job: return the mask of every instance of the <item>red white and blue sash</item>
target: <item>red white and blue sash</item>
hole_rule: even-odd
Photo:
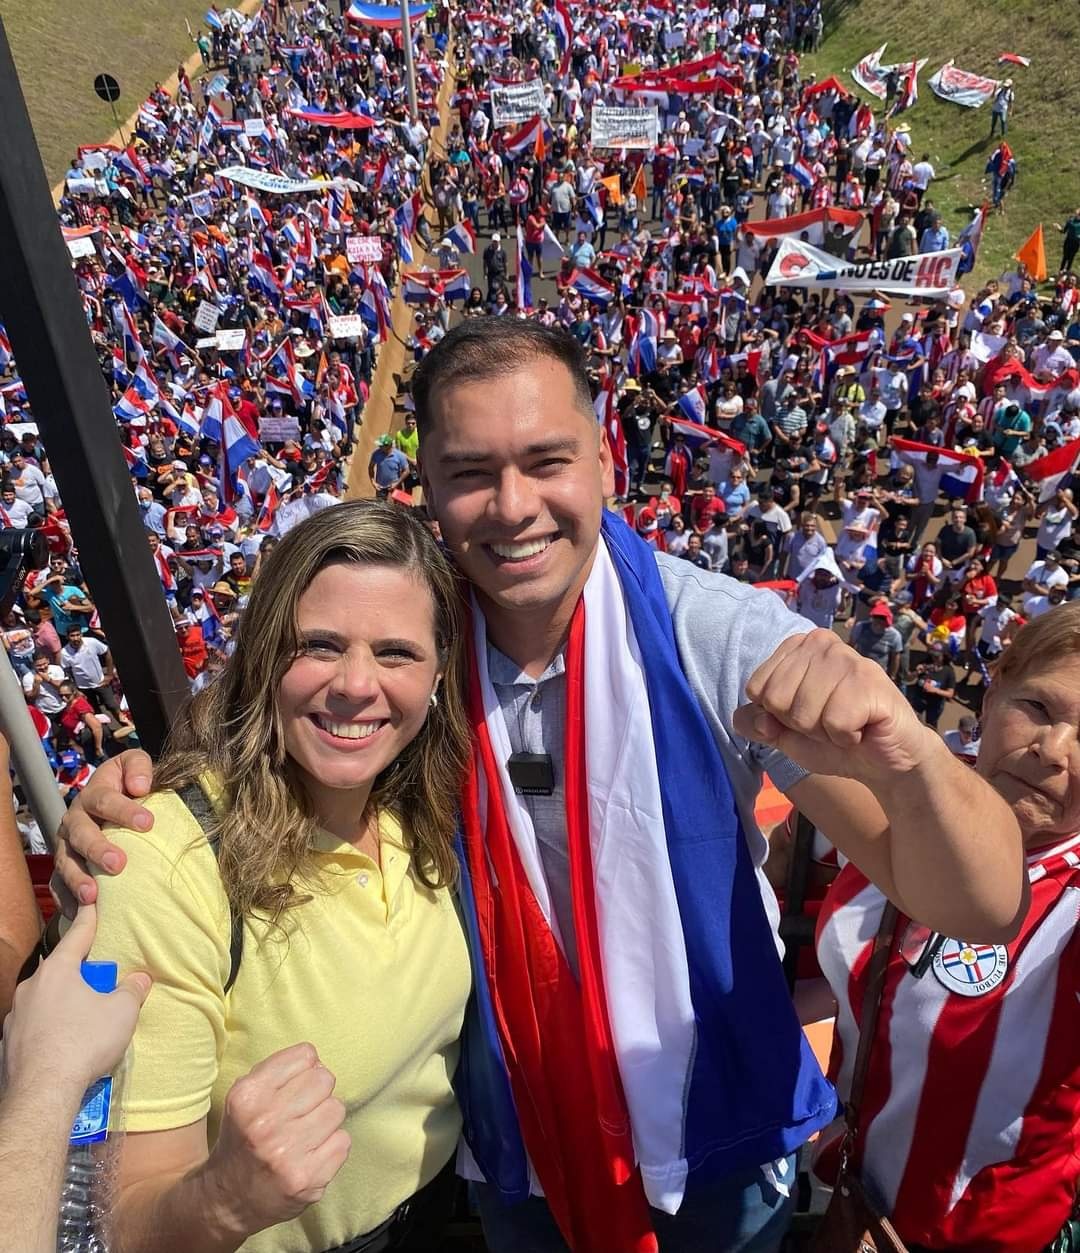
[[[629,1253],[656,1248],[646,1203],[676,1213],[692,1171],[716,1178],[784,1156],[831,1119],[836,1104],[802,1037],[784,981],[726,771],[712,731],[681,669],[670,616],[652,551],[613,515],[605,515],[602,542],[570,629],[566,653],[566,741],[563,747],[568,843],[580,984],[563,956],[529,811],[508,778],[509,737],[488,671],[483,615],[474,611],[470,713],[476,749],[463,812],[463,905],[476,973],[476,998],[468,1018],[459,1088],[468,1140],[480,1166],[509,1200],[527,1195],[530,1162],[564,1236],[576,1253]],[[512,1122],[517,1122],[524,1150],[515,1145]]]

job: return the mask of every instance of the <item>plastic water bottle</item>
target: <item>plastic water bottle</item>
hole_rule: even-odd
[[[126,1056],[114,1072],[95,1081],[86,1091],[71,1131],[57,1229],[57,1253],[108,1253],[110,1246],[110,1229],[117,1178],[119,1156],[123,1141],[122,1108],[123,1088],[128,1068]],[[84,960],[80,968],[84,980],[99,993],[111,993],[117,986],[117,963]]]

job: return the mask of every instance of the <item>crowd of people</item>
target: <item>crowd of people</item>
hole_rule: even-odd
[[[58,211],[90,329],[111,393],[119,432],[186,672],[195,691],[220,672],[261,563],[294,524],[341,499],[379,348],[390,335],[391,297],[415,236],[430,243],[421,207],[422,174],[437,116],[436,95],[444,73],[446,11],[415,23],[416,117],[409,110],[399,21],[376,9],[368,26],[333,15],[320,3],[299,7],[270,1],[250,17],[211,6],[206,28],[193,34],[205,64],[194,80],[181,65],[174,97],[158,84],[139,110],[130,144],[80,146],[65,175]],[[4,526],[42,528],[53,555],[48,570],[32,575],[4,625],[6,645],[67,799],[79,792],[98,765],[135,735],[37,424],[6,335],[0,330]],[[368,260],[349,261],[347,240],[369,236]],[[41,853],[46,846],[27,817],[28,838]]]
[[[794,218],[788,234],[846,258],[897,258],[964,247],[970,271],[988,208],[955,240],[934,205],[934,167],[901,109],[876,113],[840,83],[802,74],[799,52],[818,41],[819,5],[771,6],[754,22],[746,5],[628,15],[601,5],[574,10],[569,42],[557,5],[539,28],[525,14],[477,4],[453,20],[460,71],[446,157],[431,164],[443,223],[469,222],[487,287],[474,286],[460,314],[526,317],[568,330],[588,353],[598,417],[607,423],[619,467],[617,491],[628,520],[657,548],[741,580],[772,587],[815,626],[844,628],[857,651],[883,665],[932,727],[959,691],[975,707],[992,661],[1022,623],[1069,598],[1080,581],[1069,473],[1080,446],[1080,295],[1072,265],[1080,213],[1065,223],[1062,265],[1051,290],[1040,292],[1023,265],[969,294],[957,286],[940,300],[855,299],[842,291],[760,285],[785,234],[777,219]],[[590,141],[593,105],[655,106],[659,143],[645,150],[604,148]],[[519,142],[530,125],[495,128],[490,101],[502,83],[536,81],[543,93],[538,142]],[[416,356],[420,359],[449,328],[453,303],[434,296],[417,314]],[[994,117],[1002,125],[1016,93],[1009,79],[994,97]],[[556,294],[533,301],[533,288],[546,266]],[[1025,536],[1036,538],[1036,562],[1015,558]],[[955,470],[980,461],[976,485]],[[1043,557],[1052,550],[1053,591],[1044,577]],[[627,85],[627,66],[647,88]]]
[[[204,1241],[226,1249],[435,1249],[461,1174],[491,1252],[671,1253],[708,1244],[735,1253],[778,1253],[790,1224],[805,1142],[818,1131],[821,1178],[856,1177],[913,1251],[1040,1253],[1076,1237],[1077,832],[1080,549],[1070,473],[1080,451],[1080,297],[1071,271],[1042,291],[1023,271],[936,300],[765,283],[785,231],[842,259],[943,253],[955,245],[933,204],[935,172],[894,103],[882,113],[800,67],[823,33],[820,4],[649,5],[641,14],[607,3],[435,8],[414,31],[422,123],[409,120],[400,43],[364,4],[340,19],[316,3],[211,14],[203,77],[147,101],[131,148],[80,151],[60,210],[69,239],[93,242],[74,262],[194,696],[159,763],[130,752],[132,727],[39,439],[13,380],[3,499],[10,525],[43,526],[54,550],[7,625],[8,648],[52,750],[74,755],[58,868],[71,899],[98,905],[16,998],[3,1130],[26,1138],[24,1086],[48,995],[75,997],[68,978],[92,940],[136,979],[113,1004],[138,1056],[113,1221],[126,1248]],[[800,1029],[778,959],[778,907],[753,806],[765,772],[830,847],[817,953],[837,1006],[837,1042],[827,1083]],[[417,307],[401,431],[379,435],[367,469],[374,502],[341,502],[342,481],[397,283]],[[593,106],[655,105],[656,142],[617,150],[592,143]],[[457,73],[453,121],[435,146],[435,92],[447,65]],[[538,113],[496,127],[495,109],[537,83]],[[982,713],[937,734],[946,706],[965,686]],[[350,257],[349,235],[381,238],[382,263]],[[438,260],[411,271],[414,233]],[[959,244],[975,258],[984,211]],[[462,254],[484,279],[462,291]]]

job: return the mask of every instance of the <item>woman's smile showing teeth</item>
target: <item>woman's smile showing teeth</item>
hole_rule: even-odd
[[[385,724],[385,720],[373,720],[357,722],[338,722],[324,715],[312,714],[311,718],[321,730],[339,739],[358,740],[369,738]]]

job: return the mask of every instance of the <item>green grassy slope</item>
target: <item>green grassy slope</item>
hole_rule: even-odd
[[[208,0],[0,0],[0,11],[51,184],[60,179],[78,144],[103,141],[116,129],[109,106],[97,98],[91,86],[97,72],[110,72],[119,82],[122,94],[116,110],[124,123],[158,81],[167,79],[195,50],[185,28],[185,17],[195,32],[203,22]]]
[[[825,0],[826,33],[818,53],[807,58],[807,68],[822,78],[834,73],[878,110],[881,105],[855,86],[849,72],[857,61],[887,41],[886,64],[925,57],[929,60],[920,78],[918,105],[899,119],[910,124],[915,158],[927,151],[938,175],[931,193],[954,239],[989,190],[984,168],[997,140],[989,142],[990,104],[974,111],[937,99],[927,81],[950,57],[962,69],[997,78],[1012,77],[1016,97],[1009,121],[1008,140],[1020,166],[1016,185],[1007,198],[1004,213],[990,217],[974,279],[994,277],[1013,264],[1009,258],[1040,222],[1044,223],[1048,267],[1052,275],[1060,259],[1060,236],[1054,228],[1080,204],[1080,144],[1076,141],[1080,107],[1080,4],[1075,0],[873,0]],[[996,65],[998,55],[1006,50],[1032,58],[1030,68]]]

